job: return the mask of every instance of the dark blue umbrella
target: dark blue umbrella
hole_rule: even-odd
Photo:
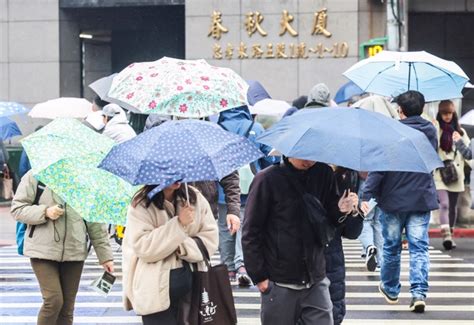
[[[0,117],[0,134],[2,141],[4,141],[11,138],[15,136],[22,135],[22,134],[16,122],[8,118],[4,117]]]
[[[29,109],[22,105],[18,103],[14,102],[6,102],[0,101],[0,117],[13,116],[11,115],[23,114],[29,112]]]
[[[98,166],[124,179],[134,185],[159,185],[150,194],[152,196],[168,186],[178,181],[187,182],[210,180],[219,180],[241,167],[264,156],[253,144],[243,137],[226,131],[214,123],[196,120],[176,120],[166,122],[154,128],[147,130],[131,140],[115,146]]]
[[[339,88],[334,98],[334,101],[338,104],[349,101],[353,96],[360,95],[364,93],[364,91],[353,82],[349,81]]]
[[[388,118],[381,114],[353,108],[323,108],[319,109],[304,109],[282,120],[257,138],[257,141],[272,147],[281,153],[289,157],[318,161],[361,171],[401,171],[429,173],[433,170],[443,166],[436,152],[425,135],[421,132],[407,126],[396,120]]]

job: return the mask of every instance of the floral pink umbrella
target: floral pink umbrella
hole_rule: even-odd
[[[107,96],[111,98],[124,102],[144,114],[156,113],[189,118],[199,118],[209,116],[230,108],[247,105],[247,93],[248,85],[240,76],[231,69],[211,66],[204,60],[185,60],[163,57],[162,59],[152,62],[133,63],[119,73],[113,80],[112,85]]]

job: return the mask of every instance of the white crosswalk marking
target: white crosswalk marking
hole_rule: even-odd
[[[402,291],[399,305],[388,305],[377,291],[377,287],[380,277],[378,272],[368,272],[360,256],[361,247],[357,241],[344,241],[347,273],[346,290],[347,315],[344,324],[354,325],[387,324],[437,324],[454,325],[473,324],[474,314],[474,264],[465,262],[460,258],[452,258],[444,252],[430,248],[431,267],[430,274],[430,288],[426,313],[420,319],[408,311],[408,305],[411,297],[408,291],[409,259],[408,252],[402,251],[402,267],[401,275]],[[28,259],[17,255],[15,247],[2,247],[0,251],[0,324],[36,324],[36,315],[42,302],[39,287]],[[122,309],[121,296],[121,263],[122,259],[121,252],[117,251],[114,253],[117,282],[109,296],[104,298],[95,293],[89,286],[93,279],[101,275],[102,271],[95,255],[91,254],[85,264],[77,299],[74,324],[140,324],[142,319],[131,312],[126,312]],[[233,292],[240,325],[259,325],[260,295],[255,288],[239,288],[233,285]],[[219,256],[212,256],[213,264],[219,264]],[[460,312],[464,317],[459,317]]]

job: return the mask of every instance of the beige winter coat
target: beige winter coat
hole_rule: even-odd
[[[464,171],[465,159],[459,151],[455,156],[455,146],[453,142],[453,151],[447,153],[439,147],[438,149],[438,153],[441,160],[442,161],[449,159],[452,160],[454,159],[454,163],[458,176],[458,181],[448,185],[443,183],[439,170],[436,170],[434,174],[435,185],[437,190],[446,190],[450,192],[464,192],[464,183],[465,175]],[[468,147],[470,142],[470,141],[465,130],[463,129],[464,135],[462,136],[462,140]],[[440,144],[441,134],[442,131],[438,127],[438,139]]]
[[[175,211],[172,203],[165,201],[165,210],[161,210],[152,204],[146,209],[144,202],[135,207],[130,207],[128,211],[128,219],[123,244],[123,282],[124,306],[126,310],[134,309],[137,314],[144,315],[154,313],[168,309],[170,305],[169,292],[169,284],[170,270],[181,267],[182,265],[181,259],[192,263],[200,262],[198,265],[199,269],[205,269],[202,255],[192,237],[198,236],[202,239],[210,255],[214,254],[218,246],[218,228],[208,202],[196,189],[188,188],[197,192],[197,201],[195,205],[196,214],[193,223],[183,228],[179,222],[177,216],[183,201],[177,203],[178,211]],[[175,216],[170,219],[169,215]]]
[[[33,205],[36,194],[38,181],[33,176],[30,170],[22,179],[12,201],[11,214],[18,221],[27,224],[24,243],[24,255],[31,258],[38,258],[61,262],[66,261],[84,261],[88,256],[86,237],[88,233],[100,263],[113,260],[113,256],[105,224],[87,222],[87,228],[83,218],[79,215],[58,196],[46,187],[41,196],[38,205]],[[55,221],[46,218],[46,208],[62,203],[66,210],[65,214]],[[33,225],[36,225],[31,238],[30,233]]]

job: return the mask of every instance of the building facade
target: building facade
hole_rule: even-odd
[[[165,55],[181,58],[194,59],[203,58],[216,65],[230,67],[247,79],[259,80],[274,98],[290,101],[298,96],[307,94],[312,86],[319,82],[325,82],[333,94],[346,80],[341,73],[359,60],[359,45],[371,39],[386,36],[386,1],[372,0],[158,0],[0,0],[0,99],[21,102],[30,107],[36,103],[61,96],[85,97],[90,100],[94,96],[87,85],[99,78],[118,71],[131,62],[157,59]],[[470,76],[474,75],[474,39],[467,34],[474,29],[474,0],[409,0],[408,38],[409,50],[423,49],[447,59],[455,60]],[[32,127],[32,122],[26,117],[19,121],[26,134]],[[472,107],[474,94],[467,92],[463,107]]]

